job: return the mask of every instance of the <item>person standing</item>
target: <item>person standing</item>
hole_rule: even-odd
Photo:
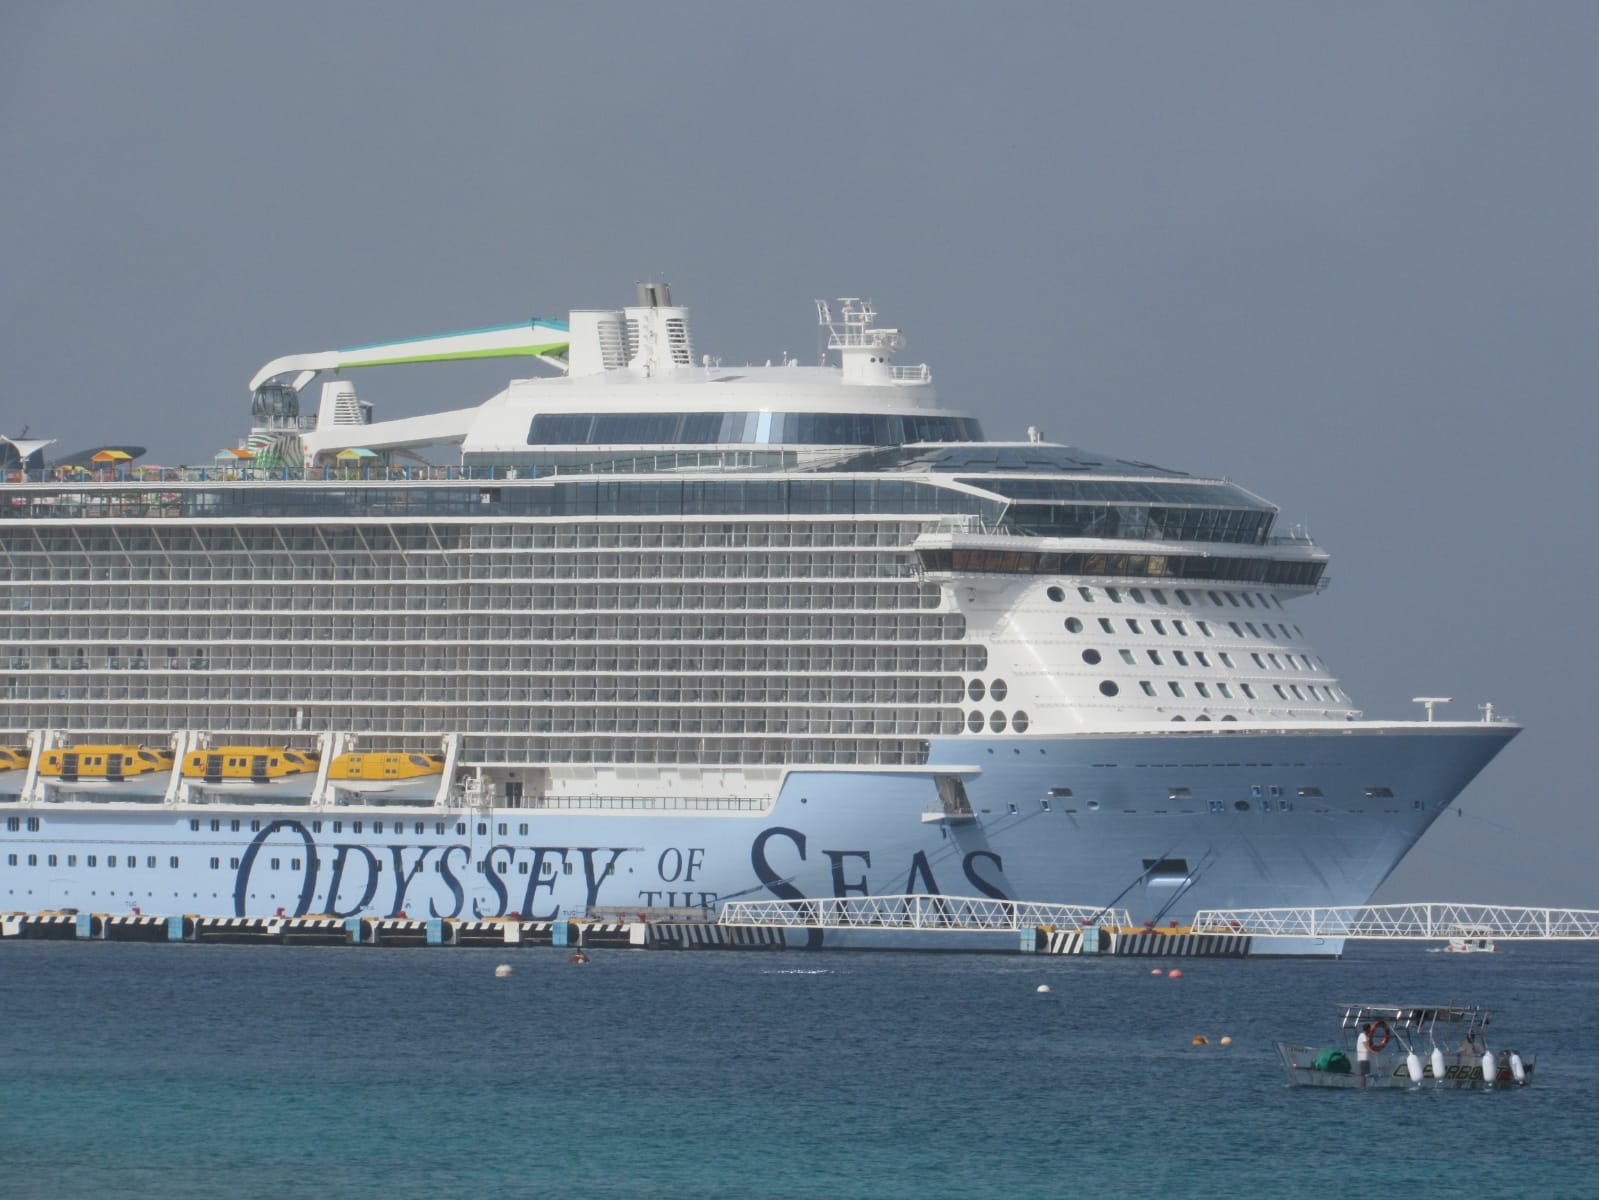
[[[1371,1040],[1367,1028],[1362,1028],[1357,1036],[1356,1047],[1357,1071],[1360,1078],[1360,1087],[1366,1088],[1371,1068]]]

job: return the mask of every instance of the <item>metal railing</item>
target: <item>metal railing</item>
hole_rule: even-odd
[[[1193,933],[1223,935],[1336,937],[1349,939],[1437,940],[1457,937],[1541,940],[1599,940],[1599,911],[1459,903],[1431,902],[1367,906],[1199,910],[1193,920]]]
[[[835,898],[728,901],[720,905],[719,924],[727,926],[767,926],[840,929],[857,928],[945,931],[1008,931],[1042,927],[1077,928],[1086,925],[1128,926],[1132,923],[1126,910],[1090,905],[1043,904],[982,897],[945,896],[930,893]]]

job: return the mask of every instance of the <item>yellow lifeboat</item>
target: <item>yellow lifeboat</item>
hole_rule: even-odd
[[[29,762],[29,751],[25,748],[0,746],[0,772],[25,771]]]
[[[438,792],[446,758],[441,754],[424,754],[405,752],[351,752],[337,756],[330,765],[328,779],[335,787],[352,792],[387,796],[394,799],[432,799]]]
[[[309,796],[315,782],[320,757],[314,752],[285,746],[219,746],[190,752],[183,759],[181,770],[184,781],[193,789],[220,792],[247,792],[253,795],[292,796]]]
[[[82,744],[74,746],[47,750],[41,755],[39,773],[46,782],[66,790],[93,790],[108,789],[143,794],[163,792],[176,758],[170,749],[134,744]]]

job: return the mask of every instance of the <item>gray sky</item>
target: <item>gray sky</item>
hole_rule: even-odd
[[[1585,754],[1594,686],[1592,406],[1599,369],[1599,7],[1586,3],[846,4],[194,4],[12,0],[0,7],[0,431],[147,444],[153,463],[203,462],[248,430],[248,377],[271,357],[629,302],[635,279],[664,278],[694,311],[696,348],[735,362],[815,353],[813,297],[869,295],[929,363],[946,401],[978,410],[991,437],[1020,438],[1032,423],[1055,439],[1234,479],[1275,501],[1333,552],[1330,591],[1295,605],[1300,622],[1369,716],[1413,716],[1412,695],[1455,695],[1458,719],[1487,699],[1528,727],[1418,846],[1381,896],[1599,907],[1599,826]],[[357,388],[388,417],[485,399],[510,372],[485,365],[362,375]]]

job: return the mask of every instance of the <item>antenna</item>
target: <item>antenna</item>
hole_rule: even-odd
[[[1415,697],[1412,702],[1423,705],[1426,712],[1426,719],[1429,723],[1434,721],[1434,710],[1436,705],[1452,703],[1454,698],[1446,697]]]

